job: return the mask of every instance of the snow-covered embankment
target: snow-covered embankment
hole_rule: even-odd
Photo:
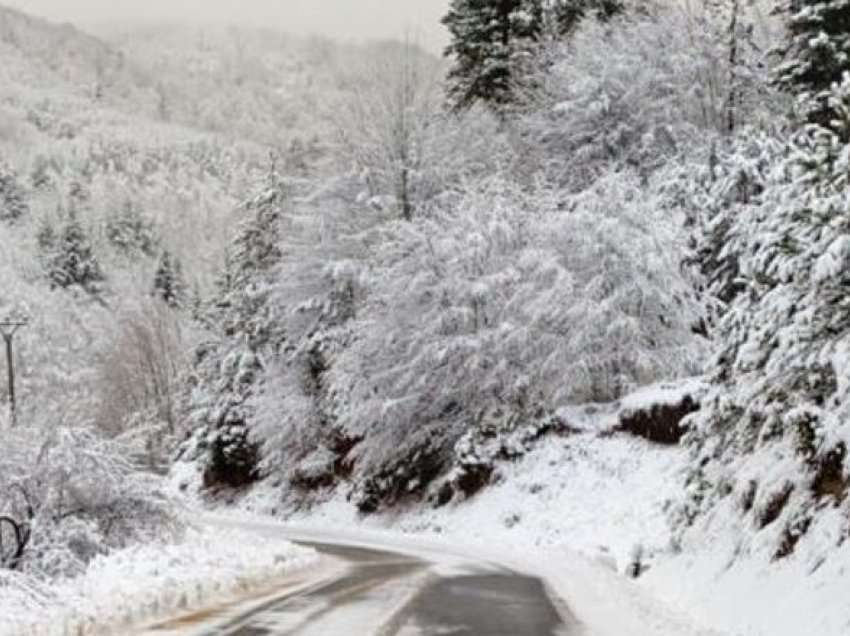
[[[54,636],[123,633],[142,622],[165,618],[224,600],[237,594],[247,592],[313,564],[318,559],[314,552],[280,539],[253,535],[233,529],[190,529],[177,544],[150,544],[128,548],[94,560],[83,575],[51,585],[45,585],[26,576],[7,572],[0,573],[0,634],[7,636]]]

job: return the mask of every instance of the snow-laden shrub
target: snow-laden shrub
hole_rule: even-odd
[[[337,417],[350,437],[367,437],[360,455],[365,472],[381,469],[406,449],[451,447],[459,435],[493,409],[532,416],[567,403],[613,400],[636,386],[693,372],[699,367],[700,344],[689,328],[697,313],[691,293],[678,268],[679,220],[659,213],[654,201],[640,192],[637,182],[625,175],[611,175],[582,196],[564,200],[550,191],[526,192],[498,179],[473,189],[458,205],[412,223],[397,222],[383,226],[364,300],[354,321],[352,343],[341,351],[326,375],[338,398]]]
[[[94,384],[97,401],[96,421],[100,429],[110,434],[119,434],[137,427],[145,429],[152,462],[162,460],[162,455],[169,452],[177,432],[180,396],[182,389],[181,380],[186,374],[189,364],[188,348],[191,342],[192,329],[182,324],[180,314],[157,299],[146,298],[140,303],[134,299],[114,309],[114,322],[110,322],[100,336],[94,366],[96,374]]]
[[[850,305],[848,299],[850,252],[850,148],[832,131],[811,125],[798,133],[787,145],[786,156],[777,157],[759,204],[735,219],[729,249],[742,256],[739,263],[742,288],[717,326],[718,351],[712,365],[713,389],[693,423],[694,468],[689,479],[689,498],[679,513],[680,528],[713,510],[733,508],[744,520],[745,547],[766,548],[775,558],[789,555],[804,534],[813,532],[826,511],[838,505],[847,514],[850,468],[846,457],[850,438],[849,388]],[[838,131],[850,127],[850,78],[833,90],[832,103],[841,118],[833,124]],[[717,516],[708,513],[705,523],[718,522]]]
[[[179,532],[181,526],[173,503],[159,491],[159,479],[140,470],[133,462],[141,446],[130,439],[108,439],[93,429],[60,421],[45,420],[14,428],[5,420],[0,427],[4,441],[4,451],[0,460],[0,516],[9,519],[3,528],[4,550],[2,567],[17,570],[43,579],[78,574],[96,556],[114,549]],[[16,526],[19,536],[10,542]]]
[[[177,539],[164,538],[140,545],[134,545],[95,558],[81,575],[48,583],[25,573],[0,571],[0,632],[6,636],[64,636],[69,634],[134,633],[144,624],[172,620],[177,616],[231,601],[234,597],[268,588],[270,581],[279,580],[314,563],[317,558],[313,550],[295,545],[269,533],[259,541],[257,531],[217,527],[200,529],[190,528]]]

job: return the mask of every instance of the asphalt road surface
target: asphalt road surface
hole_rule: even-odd
[[[262,597],[209,610],[158,625],[145,631],[145,636],[562,636],[579,636],[578,626],[563,608],[559,612],[541,581],[489,564],[477,564],[447,569],[423,559],[387,551],[307,542],[300,542],[321,552],[325,566],[317,575],[291,582],[277,590],[267,590]]]

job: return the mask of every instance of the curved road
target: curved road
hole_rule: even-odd
[[[423,558],[377,549],[298,541],[318,551],[323,558],[317,571],[305,573],[276,590],[269,590],[263,595],[161,624],[145,631],[145,636],[537,636],[578,636],[579,630],[573,619],[559,612],[541,581],[491,564],[466,564],[449,568]]]

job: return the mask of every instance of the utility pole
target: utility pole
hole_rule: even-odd
[[[12,427],[17,424],[16,398],[15,395],[15,377],[13,347],[13,339],[16,332],[28,324],[28,320],[6,320],[0,322],[0,333],[5,341],[7,362],[8,382],[8,390],[11,420]]]

